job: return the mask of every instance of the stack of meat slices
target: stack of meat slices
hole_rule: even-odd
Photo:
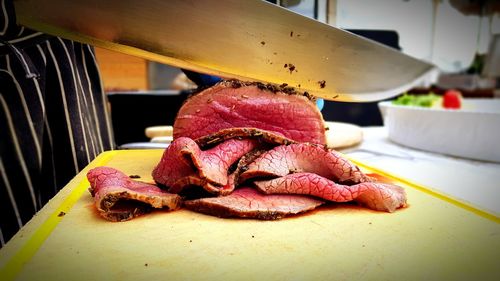
[[[160,161],[153,171],[153,178],[162,188],[133,181],[112,168],[102,167],[90,171],[88,176],[98,211],[107,219],[117,221],[130,219],[152,208],[178,208],[183,197],[185,207],[192,210],[221,217],[244,217],[262,219],[276,219],[314,209],[327,201],[340,202],[355,202],[374,210],[392,212],[407,205],[405,191],[399,186],[378,182],[362,173],[359,168],[336,152],[325,146],[325,130],[322,115],[315,106],[313,98],[284,85],[279,86],[231,80],[222,82],[189,98],[179,111],[174,126],[174,141],[166,148]],[[137,201],[139,208],[129,204],[131,200]],[[125,200],[127,204],[117,204]]]

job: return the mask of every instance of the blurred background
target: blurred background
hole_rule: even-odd
[[[425,94],[431,92],[441,95],[448,89],[457,89],[466,97],[500,98],[500,1],[446,0],[275,0],[270,2],[306,16],[381,43],[419,59],[434,63],[442,71],[436,85],[422,85],[409,92],[417,94]],[[148,140],[144,133],[145,127],[172,124],[177,111],[189,92],[195,85],[177,68],[98,48],[96,51],[105,89],[109,98],[116,141],[117,145]],[[350,123],[362,126],[382,126],[383,121],[376,103],[361,103],[357,104],[326,101],[322,110],[325,120]],[[131,115],[129,104],[136,105]]]

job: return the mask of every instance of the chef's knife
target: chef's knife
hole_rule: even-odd
[[[50,34],[106,48],[187,69],[228,78],[287,84],[326,99],[344,101],[372,101],[386,98],[399,94],[435,74],[434,66],[374,42],[308,18],[267,2],[255,0],[200,0],[196,1],[178,0],[70,0],[16,0],[15,5],[18,22],[22,25]]]

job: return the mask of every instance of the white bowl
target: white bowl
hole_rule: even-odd
[[[432,152],[473,159],[487,161],[500,162],[500,100],[490,99],[462,99],[462,109],[456,110],[395,105],[388,101],[378,103],[384,120],[384,124],[388,130],[389,139],[402,145]]]

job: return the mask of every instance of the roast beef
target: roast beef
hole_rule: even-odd
[[[249,152],[239,159],[237,163],[233,164],[234,168],[230,168],[227,173],[229,174],[227,178],[227,183],[222,186],[213,184],[201,178],[197,175],[192,175],[183,178],[175,183],[174,188],[169,189],[173,192],[179,193],[183,191],[189,187],[197,187],[195,186],[203,187],[207,191],[214,194],[223,196],[229,194],[234,191],[238,184],[240,174],[246,169],[247,165],[254,161],[257,157],[265,151],[260,149],[256,149]],[[200,192],[195,191],[196,196],[199,196]]]
[[[186,137],[180,137],[173,141],[165,151],[159,163],[153,171],[153,177],[155,181],[168,187],[170,192],[175,193],[179,193],[186,187],[193,185],[201,186],[211,193],[220,194],[221,192],[226,194],[228,190],[222,187],[228,185],[229,167],[243,156],[254,149],[258,143],[255,139],[229,139],[208,150],[202,151],[195,141]]]
[[[263,154],[252,163],[248,165],[248,169],[240,176],[241,180],[245,180],[255,177],[275,177],[288,175],[289,173],[304,172],[314,173],[339,183],[348,184],[354,184],[368,181],[372,181],[369,177],[362,173],[358,167],[335,151],[327,148],[321,145],[306,143],[299,143],[279,146]]]
[[[180,137],[174,140],[164,152],[160,161],[153,171],[153,177],[157,183],[168,187],[169,192],[180,193],[187,187],[194,186],[200,186],[211,193],[219,195],[226,195],[233,191],[235,186],[235,180],[246,166],[252,161],[263,152],[264,148],[271,148],[277,145],[295,143],[281,134],[254,128],[227,128],[206,136],[201,137],[195,140],[185,137]],[[238,163],[234,172],[229,169],[238,159],[245,160]],[[259,153],[255,152],[250,153],[254,148],[258,148]]]
[[[245,127],[256,128],[279,133],[290,139],[300,142],[309,142],[322,144],[326,143],[324,121],[311,96],[297,92],[292,88],[284,85],[278,86],[253,82],[244,82],[231,80],[221,82],[190,97],[183,105],[179,111],[174,124],[173,135],[174,139],[181,137],[187,137],[195,139],[218,132],[222,129]]]
[[[278,219],[288,215],[296,214],[311,210],[324,203],[323,201],[306,196],[296,195],[264,195],[252,188],[244,187],[236,190],[229,195],[225,196],[198,199],[185,201],[184,204],[186,208],[199,212],[220,217],[234,217],[253,218],[267,220]]]
[[[238,161],[234,170],[228,177],[228,182],[225,186],[220,189],[223,190],[219,193],[222,195],[226,195],[232,193],[239,183],[239,178],[242,172],[246,170],[248,164],[252,163],[258,156],[259,156],[266,151],[259,149],[255,149],[245,155]]]
[[[310,195],[331,201],[342,202],[355,201],[373,210],[393,212],[397,209],[406,205],[406,196],[404,191],[401,187],[391,184],[368,182],[359,183],[351,186],[338,184],[319,175],[311,173],[295,173],[274,179],[265,181],[256,181],[255,184],[261,191],[267,194],[301,194]]]
[[[213,146],[222,142],[229,139],[238,138],[250,138],[257,139],[261,143],[266,143],[272,146],[283,145],[294,143],[294,141],[286,137],[279,133],[264,130],[256,128],[242,127],[232,128],[223,129],[215,133],[210,134],[199,138],[195,140],[199,147],[203,149]]]
[[[88,176],[97,207],[102,216],[111,220],[126,220],[152,209],[166,206],[174,210],[180,203],[180,197],[171,193],[178,193],[185,199],[192,195],[189,191],[202,191],[197,198],[185,201],[186,208],[200,212],[221,217],[239,217],[263,219],[274,219],[311,210],[327,201],[338,202],[354,201],[371,209],[391,212],[406,205],[406,194],[402,188],[391,184],[380,183],[366,175],[354,164],[337,152],[326,147],[324,121],[312,98],[306,94],[302,94],[285,85],[278,86],[232,80],[221,82],[190,97],[179,110],[174,126],[174,140],[165,150],[161,159],[153,171],[153,179],[170,194],[155,186],[130,180],[126,175],[110,168],[100,168],[89,172]],[[138,205],[120,204],[124,201],[143,202]]]
[[[178,195],[168,193],[153,185],[132,180],[125,174],[113,168],[107,167],[99,167],[88,171],[87,176],[91,186],[89,190],[94,199],[95,205],[100,215],[106,219],[112,221],[126,221],[148,212],[153,208],[167,208],[171,210],[177,209],[181,203],[181,199]]]

